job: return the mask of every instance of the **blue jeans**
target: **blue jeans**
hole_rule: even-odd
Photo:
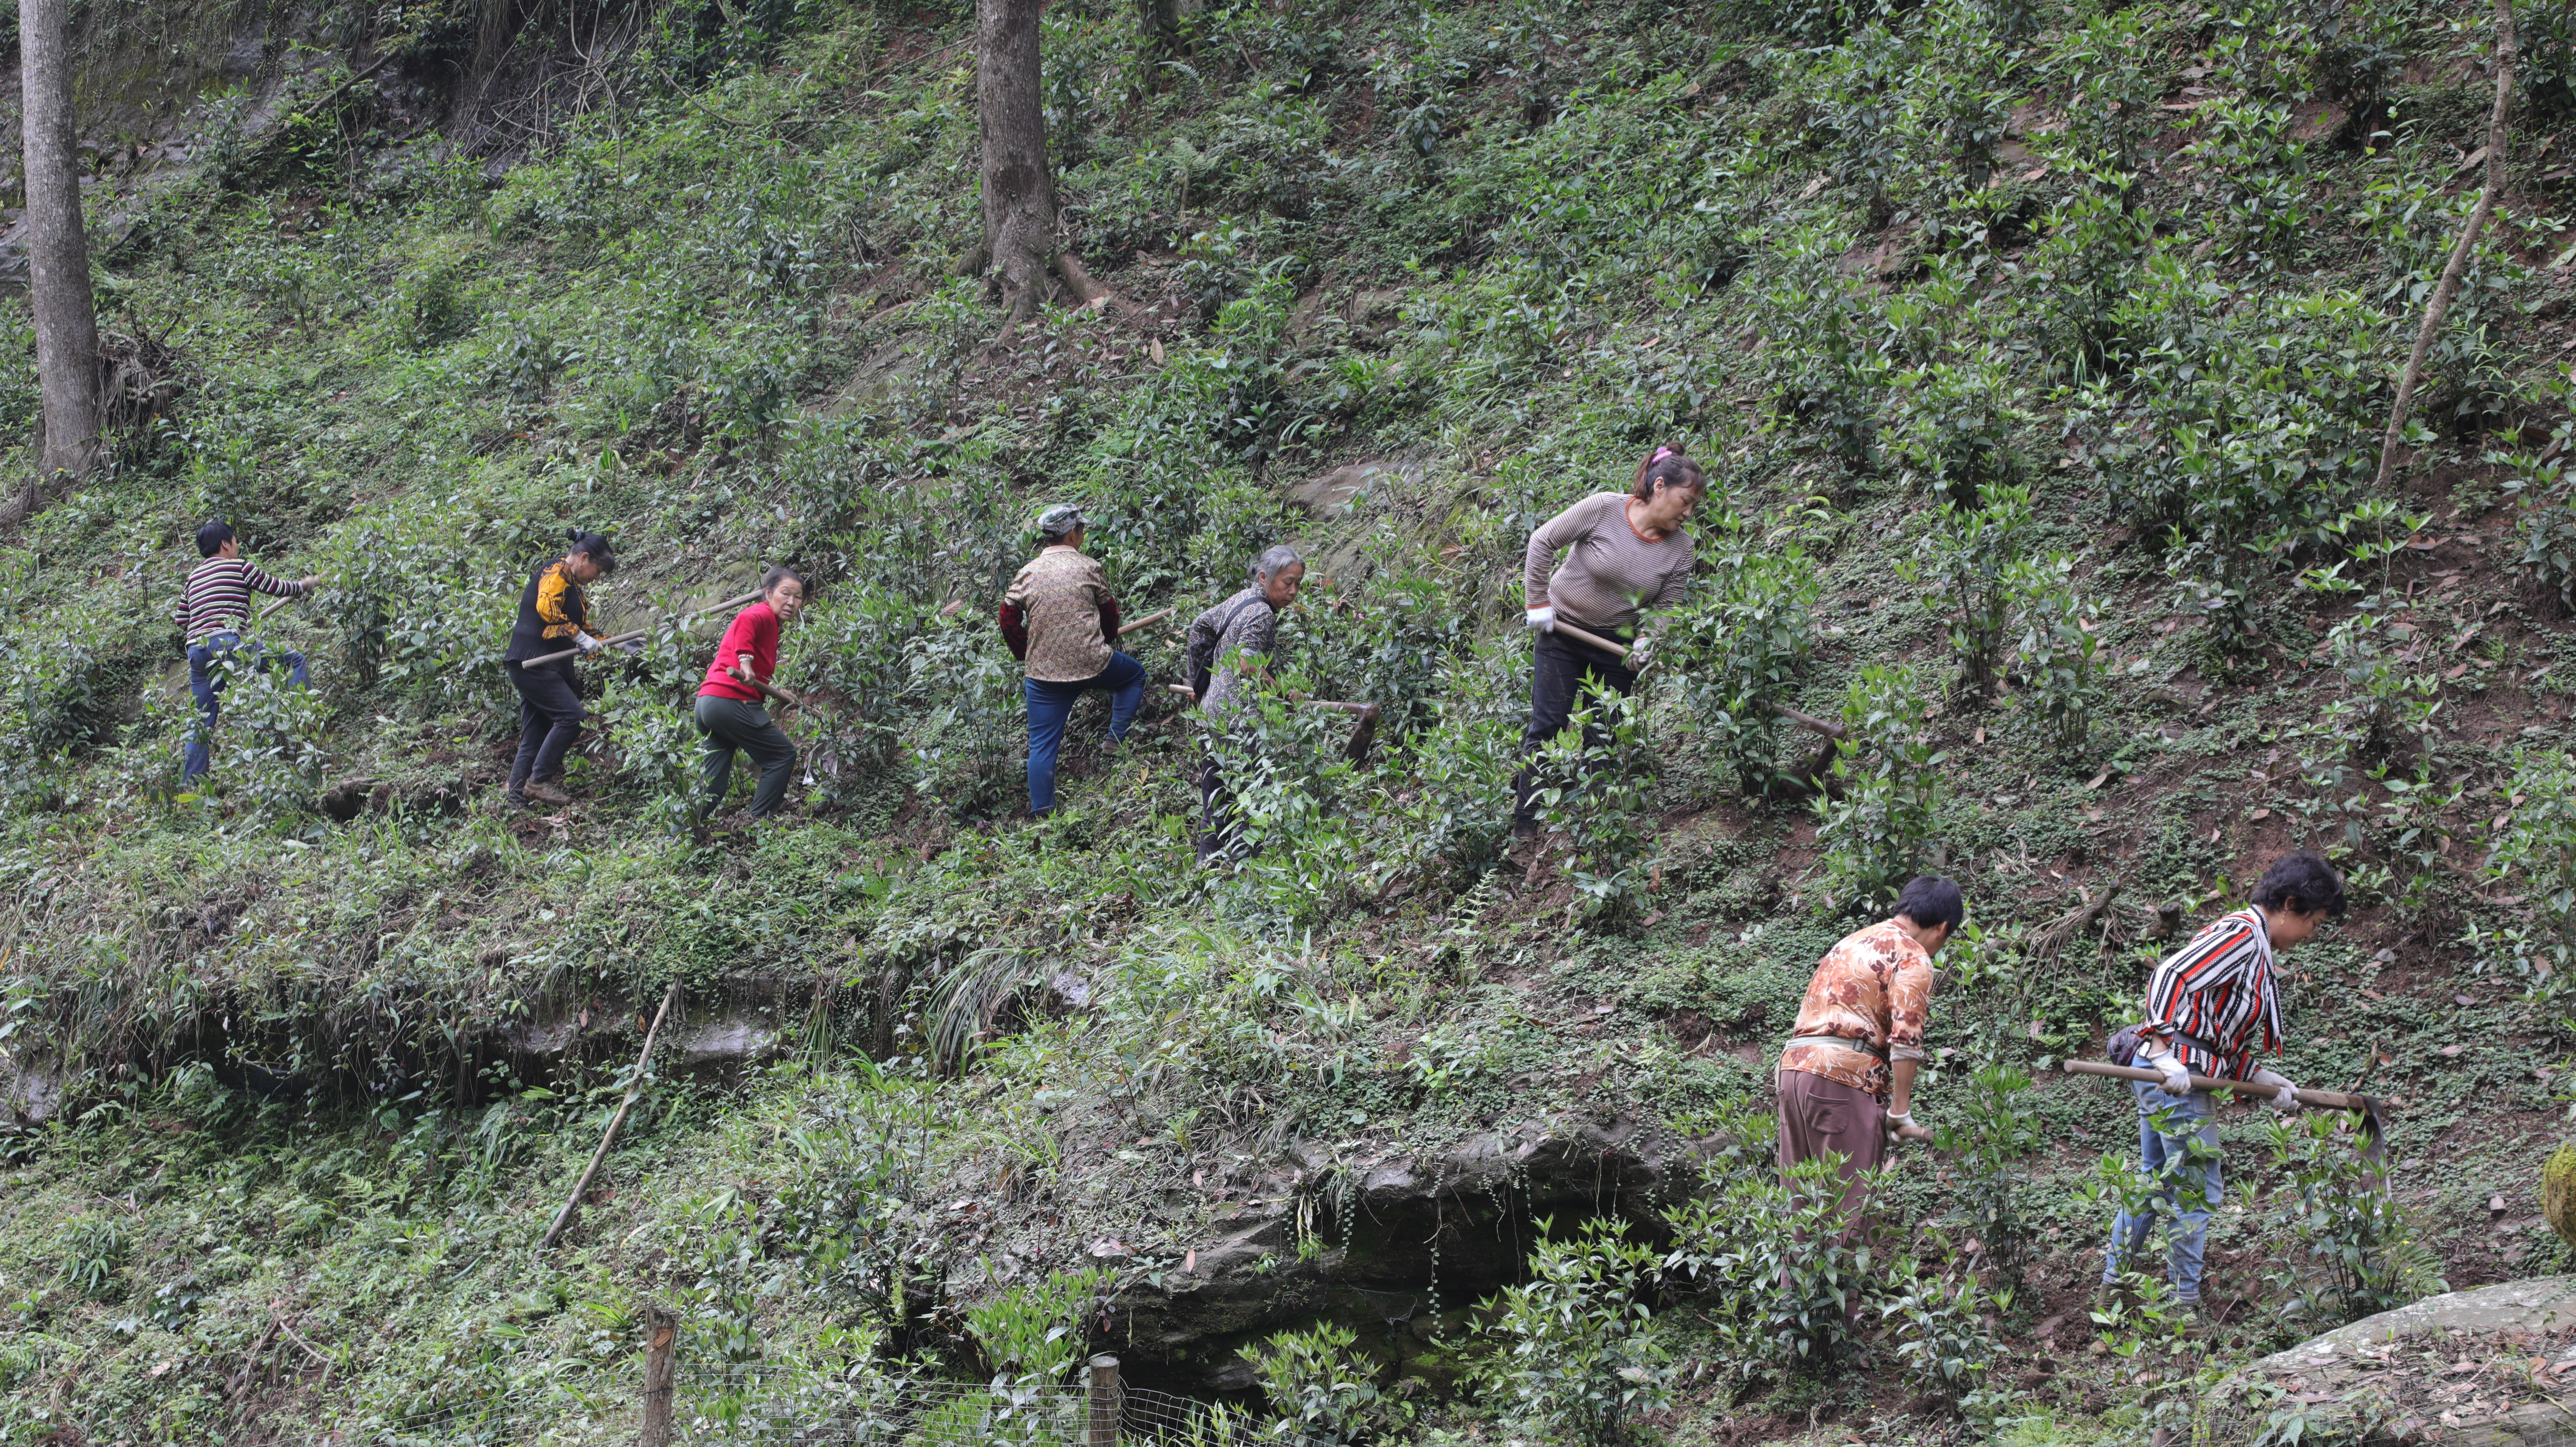
[[[2106,1253],[2104,1283],[2115,1282],[2125,1257],[2141,1252],[2157,1215],[2171,1215],[2167,1230],[2170,1280],[2177,1298],[2196,1302],[2201,1290],[2205,1241],[2211,1212],[2224,1200],[2212,1095],[2204,1090],[2181,1098],[2140,1080],[2130,1084],[2138,1105],[2142,1165],[2141,1176],[2159,1189],[2164,1204],[2136,1214],[2123,1210],[2117,1217]],[[2180,1128],[2178,1135],[2159,1132],[2156,1114],[2170,1108],[2165,1125]]]
[[[1093,678],[1072,682],[1052,682],[1024,678],[1029,738],[1027,776],[1032,817],[1043,817],[1054,809],[1056,763],[1069,714],[1076,700],[1086,691],[1097,689],[1111,692],[1111,714],[1106,738],[1113,742],[1122,740],[1141,702],[1147,677],[1142,664],[1128,655],[1114,651],[1106,668]]]
[[[306,659],[293,649],[270,652],[255,644],[245,644],[237,630],[216,632],[188,649],[191,690],[202,717],[186,743],[183,778],[192,781],[210,771],[212,734],[219,715],[219,693],[231,671],[249,665],[263,670],[282,665],[287,669],[292,686],[309,686]]]

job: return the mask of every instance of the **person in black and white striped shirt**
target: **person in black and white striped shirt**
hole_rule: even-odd
[[[2275,859],[2256,886],[2251,906],[2213,921],[2157,966],[2147,988],[2144,1022],[2137,1027],[2137,1063],[2162,1075],[2160,1083],[2133,1082],[2141,1140],[2140,1190],[2115,1221],[2095,1308],[2107,1313],[2126,1259],[2142,1251],[2157,1216],[2166,1217],[2170,1281],[2178,1301],[2197,1314],[2200,1310],[2204,1247],[2210,1214],[2223,1198],[2212,1093],[2191,1089],[2192,1074],[2241,1080],[2274,1087],[2273,1109],[2297,1110],[2292,1082],[2259,1062],[2261,1054],[2277,1054],[2285,1044],[2273,954],[2310,939],[2325,919],[2345,911],[2345,886],[2330,864],[2304,851]]]
[[[195,534],[203,562],[190,574],[174,616],[185,635],[191,688],[201,716],[186,745],[185,778],[194,781],[210,771],[212,735],[220,712],[218,695],[232,672],[244,667],[285,667],[294,686],[308,686],[307,661],[294,650],[269,651],[243,641],[241,630],[248,618],[249,598],[254,592],[282,597],[299,597],[321,583],[318,576],[290,582],[272,578],[242,558],[235,530],[221,521],[209,521]]]

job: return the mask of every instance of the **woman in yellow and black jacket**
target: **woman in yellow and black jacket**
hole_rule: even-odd
[[[508,802],[525,808],[532,800],[558,806],[572,802],[560,783],[563,761],[578,736],[584,717],[571,657],[533,665],[523,662],[572,647],[587,656],[607,646],[591,625],[583,586],[611,573],[616,565],[607,536],[571,529],[567,554],[535,570],[523,592],[504,662],[520,698],[522,733],[507,787]]]

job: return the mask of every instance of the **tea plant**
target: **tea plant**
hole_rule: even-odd
[[[2012,699],[2013,707],[2035,716],[2046,737],[2063,751],[2079,751],[2089,739],[2095,715],[2108,696],[2107,679],[2109,656],[2101,644],[2097,607],[2066,584],[2073,560],[2060,556],[2046,562],[2023,560],[2012,576],[2020,634],[2013,657],[2022,684]]]
[[[1771,794],[1782,782],[1777,763],[1779,724],[1776,706],[1785,703],[1803,673],[1813,647],[1812,611],[1819,587],[1814,563],[1795,541],[1771,541],[1758,546],[1748,545],[1728,551],[1719,558],[1715,585],[1677,615],[1652,645],[1650,656],[1668,653],[1678,660],[1673,669],[1707,739],[1733,770],[1739,789],[1747,795]]]
[[[1925,727],[1924,684],[1911,668],[1870,665],[1849,687],[1840,718],[1848,734],[1838,742],[1825,796],[1817,799],[1820,892],[1833,908],[1847,912],[1872,909],[1891,899],[1926,861],[1942,793],[1941,766],[1946,760]]]
[[[1926,524],[1921,551],[1900,561],[1899,572],[1909,583],[1928,588],[1922,605],[1945,630],[1968,692],[1979,698],[1992,696],[2001,679],[2003,658],[2018,589],[2021,537],[2030,520],[2028,488],[1998,484],[1981,492],[1973,508],[1946,501]]]
[[[1643,707],[1636,697],[1598,688],[1588,694],[1563,731],[1545,743],[1531,761],[1531,796],[1543,831],[1559,846],[1575,891],[1569,914],[1587,920],[1622,915],[1644,896],[1654,840],[1645,816],[1655,778],[1654,758],[1645,741]]]
[[[1994,1063],[1980,1066],[1967,1077],[1964,1093],[1943,1092],[1949,1118],[1935,1127],[1935,1147],[1957,1164],[1959,1215],[1972,1235],[1975,1257],[1982,1268],[1992,1270],[2008,1288],[2020,1286],[2032,1247],[2033,1227],[2022,1206],[2028,1169],[2024,1164],[2038,1149],[2041,1137],[2037,1112],[2025,1096],[2032,1088],[2032,1079],[2015,1065]]]
[[[1775,1171],[1752,1168],[1733,1174],[1717,1192],[1696,1199],[1669,1217],[1674,1243],[1661,1265],[1670,1286],[1699,1294],[1725,1360],[1739,1375],[1793,1371],[1822,1372],[1839,1360],[1854,1340],[1853,1324],[1877,1258],[1863,1224],[1844,1216],[1843,1157],[1830,1153]],[[1879,1185],[1874,1173],[1863,1173],[1847,1190],[1864,1203]]]
[[[1378,1388],[1371,1362],[1355,1350],[1357,1335],[1349,1326],[1327,1323],[1307,1332],[1283,1331],[1264,1339],[1247,1353],[1275,1416],[1260,1430],[1262,1438],[1327,1447],[1352,1447],[1400,1433],[1411,1417],[1404,1405]]]
[[[1496,1368],[1497,1386],[1508,1395],[1515,1417],[1539,1433],[1600,1447],[1627,1439],[1632,1419],[1668,1403],[1675,1375],[1668,1346],[1644,1297],[1660,1264],[1652,1248],[1627,1240],[1624,1226],[1596,1218],[1586,1222],[1578,1237],[1544,1239],[1530,1260],[1531,1281],[1501,1294],[1497,1325],[1507,1344]]]
[[[1992,1319],[2011,1309],[2011,1292],[1989,1294],[1975,1273],[1961,1273],[1955,1278],[1925,1275],[1917,1264],[1908,1261],[1891,1284],[1895,1299],[1882,1310],[1896,1340],[1896,1353],[1912,1389],[1947,1404],[1974,1425],[1989,1426],[2012,1404],[2012,1392],[1989,1384],[1995,1368],[2009,1357]]]
[[[2576,768],[2562,752],[2526,750],[2517,755],[2515,773],[2505,791],[2503,822],[2493,836],[2485,869],[2491,879],[2521,892],[2522,917],[2495,925],[2471,924],[2467,942],[2489,963],[2510,970],[2526,981],[2530,995],[2560,1031],[2576,1035]]]
[[[2267,1124],[2266,1139],[2279,1184],[2256,1202],[2267,1209],[2266,1227],[2276,1245],[2268,1275],[2283,1298],[2279,1310],[2311,1330],[2328,1329],[2450,1289],[2439,1277],[2440,1261],[2420,1240],[2381,1178],[2385,1167],[2360,1155],[2348,1135],[2353,1124],[2342,1115],[2319,1112]]]

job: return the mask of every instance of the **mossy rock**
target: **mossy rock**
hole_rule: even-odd
[[[2543,1214],[2563,1241],[2576,1247],[2576,1144],[2562,1144],[2545,1165],[2543,1175]]]

